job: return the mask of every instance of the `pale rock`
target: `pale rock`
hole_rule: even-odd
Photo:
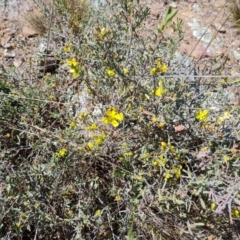
[[[233,56],[236,58],[234,59],[240,60],[240,52],[236,50],[232,50]]]
[[[8,45],[9,47],[9,42],[11,38],[11,36],[3,36],[0,41],[0,45],[4,48],[9,48]]]
[[[35,30],[30,27],[26,26],[23,26],[22,29],[22,35],[26,38],[33,37],[39,34],[35,31]]]
[[[218,32],[222,33],[226,33],[226,29],[222,24],[218,23],[214,23],[213,25]]]
[[[18,68],[22,65],[23,61],[23,59],[21,58],[15,58],[13,62],[13,65],[17,68]]]
[[[4,57],[7,58],[13,58],[17,55],[13,52],[9,52],[6,48],[4,52]]]

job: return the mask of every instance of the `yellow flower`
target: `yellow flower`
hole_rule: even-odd
[[[72,68],[73,67],[77,67],[79,65],[77,61],[76,62],[76,58],[71,58],[73,59],[67,59],[66,61],[68,66]]]
[[[89,94],[93,94],[93,91],[92,90],[88,88],[87,91]]]
[[[127,107],[129,111],[130,110],[132,109],[132,103],[128,103]]]
[[[157,68],[160,68],[162,66],[161,59],[159,57],[157,60]]]
[[[69,71],[71,74],[72,72],[72,77],[75,78],[79,76],[80,72],[80,71],[79,67],[73,67],[75,68],[71,68]]]
[[[18,222],[15,224],[17,228],[21,228],[21,224],[22,223]]]
[[[167,165],[166,164],[166,160],[165,157],[161,156],[160,156],[159,160],[158,160],[160,165],[163,166]]]
[[[91,130],[89,131],[94,130],[98,129],[98,126],[94,123],[86,127],[86,130]]]
[[[164,172],[164,177],[165,181],[166,181],[171,178],[172,178],[171,170],[166,170],[165,174]]]
[[[164,85],[162,80],[160,80],[159,83],[159,87],[156,89],[155,94],[155,95],[160,97],[164,96],[167,92]]]
[[[167,72],[168,68],[166,64],[163,64],[159,69],[159,71],[163,73]]]
[[[82,113],[78,115],[78,119],[81,120],[82,120],[88,116],[88,113]]]
[[[228,112],[224,112],[223,116],[219,117],[217,121],[218,124],[222,124],[222,122],[223,122],[227,119],[231,118],[231,114]]]
[[[124,155],[124,156],[129,157],[133,155],[133,154],[130,150],[129,152],[125,152]]]
[[[77,149],[81,152],[84,151],[84,147],[81,147]]]
[[[141,157],[143,159],[147,159],[151,156],[150,153],[146,152],[147,153],[142,154]]]
[[[233,209],[232,211],[232,215],[237,218],[240,219],[240,213],[238,209]]]
[[[150,73],[152,75],[157,75],[155,74],[159,71],[158,70],[157,68],[151,68]]]
[[[210,209],[213,211],[215,211],[217,207],[216,203],[211,203]]]
[[[109,77],[113,77],[117,74],[116,73],[115,71],[110,69],[106,69],[106,73]]]
[[[150,96],[148,94],[144,94],[142,97],[143,100],[149,100],[150,98]]]
[[[29,204],[29,203],[25,201],[23,204],[26,208]]]
[[[177,180],[178,179],[181,177],[181,171],[179,170],[175,172],[175,176]]]
[[[97,211],[96,209],[95,216],[98,217],[100,216],[102,211],[99,209]]]
[[[166,125],[165,124],[164,122],[160,122],[158,126],[160,127],[158,128],[162,128]]]
[[[115,195],[115,201],[118,202],[122,199],[121,198],[118,194],[116,197]]]
[[[89,151],[93,150],[94,146],[95,145],[91,142],[88,142],[86,146],[88,150],[91,150]]]
[[[158,59],[157,62],[157,67],[151,68],[150,73],[151,75],[155,75],[159,72],[163,73],[167,72],[168,68],[166,64],[162,64],[160,59]]]
[[[120,121],[121,123],[124,119],[124,117],[123,113],[117,112],[117,110],[113,107],[111,108],[106,111],[105,116],[102,120],[104,124],[108,124],[109,123],[114,127],[118,127]]]
[[[110,31],[105,28],[102,28],[100,31],[99,35],[98,33],[98,39],[101,40],[107,35]]]
[[[171,145],[168,146],[169,151],[172,151],[170,152],[175,153],[175,147]]]
[[[175,175],[176,179],[179,179],[181,177],[181,173],[182,165],[178,165],[177,167],[173,167],[173,172]]]
[[[40,204],[38,203],[37,203],[34,205],[35,209],[39,209],[40,208]]]
[[[59,150],[59,154],[62,158],[63,157],[66,155],[67,151],[67,149],[63,148]]]
[[[143,179],[144,178],[140,175],[135,175],[134,178],[135,179],[139,181],[142,181]]]
[[[226,119],[231,117],[231,114],[228,112],[224,112],[224,113],[223,117],[226,118]]]
[[[59,151],[55,153],[56,157],[60,158],[58,157],[64,157],[66,155],[67,151],[67,149],[63,148],[59,150]]]
[[[153,162],[153,165],[156,167],[160,166],[164,167],[166,164],[166,160],[164,156],[161,156]]]
[[[124,74],[128,74],[129,72],[128,68],[123,68],[123,70]]]
[[[106,28],[102,28],[101,31],[101,33],[99,33],[103,36],[106,35],[107,31],[108,32]]]
[[[225,162],[229,162],[231,159],[229,156],[225,155],[223,157],[223,161]]]
[[[151,120],[153,123],[157,122],[158,119],[154,116],[151,118]]]
[[[80,72],[79,64],[75,58],[71,58],[73,59],[67,59],[66,61],[69,68],[70,68],[69,72],[72,73],[72,77],[74,78],[78,76],[79,76]]]
[[[201,122],[206,122],[210,119],[208,117],[209,111],[210,110],[199,110],[197,114],[195,116],[196,119]]]
[[[160,146],[161,150],[161,151],[165,151],[167,147],[167,143],[165,142],[161,142],[161,148]]]
[[[106,137],[106,135],[104,131],[100,134],[102,135],[95,135],[93,136],[95,145],[101,145],[104,141]]]
[[[156,159],[153,163],[153,164],[156,168],[159,164],[159,163]]]
[[[164,200],[164,197],[161,195],[158,196],[158,201],[160,202]]]
[[[77,124],[75,120],[70,120],[70,124],[69,129],[72,130],[78,129],[77,128]]]
[[[71,44],[67,44],[64,48],[64,51],[68,53],[70,52],[71,48]]]
[[[21,213],[20,216],[20,218],[25,219],[27,218],[27,214],[25,213]]]

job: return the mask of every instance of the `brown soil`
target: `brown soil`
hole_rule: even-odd
[[[144,4],[148,5],[151,11],[151,17],[148,23],[148,28],[152,29],[156,28],[163,18],[168,7],[171,6],[175,9],[179,9],[177,17],[183,19],[184,23],[183,29],[185,33],[183,41],[179,49],[180,53],[191,58],[196,65],[197,73],[199,76],[216,74],[216,70],[219,70],[219,75],[236,77],[240,75],[239,63],[240,57],[240,46],[239,29],[237,29],[231,19],[225,0],[190,0],[186,1],[154,0],[146,0]],[[27,26],[23,16],[34,10],[32,0],[17,0],[10,4],[5,12],[3,6],[0,9],[1,14],[0,21],[0,65],[9,66],[14,65],[20,72],[24,62],[28,61],[28,57],[31,58],[31,54],[36,51],[39,46],[39,38],[34,30]],[[167,33],[171,38],[171,31]]]

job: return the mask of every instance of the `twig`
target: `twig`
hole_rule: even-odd
[[[224,9],[225,5],[220,9],[220,10],[216,16],[214,18],[210,24],[204,32],[198,41],[195,46],[190,53],[186,58],[189,58],[193,52],[196,48],[198,44],[199,44],[201,40],[204,36],[210,27],[216,19],[222,10]],[[197,61],[196,64],[195,63],[192,69],[191,69],[190,73],[193,71],[196,66],[196,65],[199,61],[207,49],[209,45],[208,45],[204,52],[203,53]],[[215,37],[215,35],[212,40],[211,38],[210,45],[211,43]],[[186,60],[185,58],[184,60]]]
[[[50,36],[52,23],[54,10],[54,0],[52,0],[51,12],[49,25],[48,30],[47,40],[46,53],[44,57],[44,76],[46,72],[46,70],[47,57],[48,47],[49,49]]]
[[[38,220],[36,229],[35,233],[34,240],[37,240],[38,228],[39,222]]]
[[[196,62],[189,73],[190,74],[191,74],[193,70],[194,70],[196,66],[199,62],[203,55],[204,55],[208,48],[216,37],[218,33],[218,31],[216,31],[214,35],[211,39],[209,43],[207,45],[203,52],[197,60]],[[219,30],[220,30],[225,23],[226,23],[230,16],[230,15],[229,13],[228,17],[227,17]],[[199,42],[204,35],[206,33],[204,33],[200,39],[199,38],[198,44]],[[191,55],[191,54],[193,51],[189,54]],[[204,31],[206,32],[208,30]]]

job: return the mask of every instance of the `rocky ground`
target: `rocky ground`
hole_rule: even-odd
[[[175,2],[171,1],[162,1],[152,0],[149,4],[152,15],[152,20],[150,24],[156,24],[164,15],[164,9],[169,5],[178,10],[178,14],[177,17],[183,19],[184,23],[183,29],[185,33],[183,41],[179,49],[180,52],[189,56],[192,60],[198,61],[198,65],[201,70],[209,59],[217,58],[215,60],[226,58],[227,62],[226,67],[222,72],[223,75],[239,75],[240,68],[239,70],[238,62],[240,59],[240,48],[239,29],[235,28],[228,11],[225,0],[197,0],[179,1]],[[199,74],[203,74],[205,73],[200,71]]]
[[[225,0],[193,0],[181,1],[159,0],[146,0],[146,3],[149,7],[151,11],[151,17],[148,23],[148,29],[154,28],[161,20],[164,17],[167,7],[171,5],[174,9],[178,9],[178,13],[177,17],[183,19],[184,23],[183,29],[185,33],[183,42],[179,48],[179,53],[183,56],[190,58],[194,63],[197,70],[197,75],[204,76],[214,75],[219,68],[219,75],[232,77],[236,77],[240,76],[240,70],[239,66],[240,56],[240,46],[239,29],[237,29],[231,19]],[[33,53],[38,52],[43,40],[32,28],[27,25],[24,16],[30,12],[34,11],[34,7],[33,0],[0,0],[0,66],[14,66],[16,70],[20,72],[24,71],[24,63],[28,62]],[[235,94],[239,94],[238,90]],[[169,36],[172,34],[169,32]],[[0,75],[2,70],[0,69]]]

